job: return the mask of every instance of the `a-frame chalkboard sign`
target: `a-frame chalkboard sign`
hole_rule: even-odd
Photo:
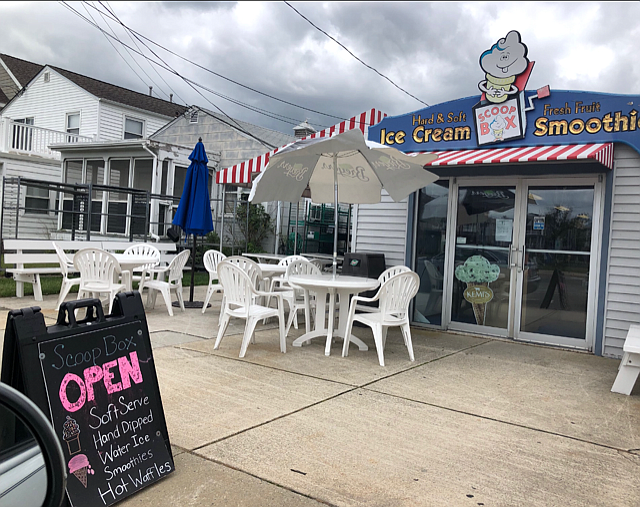
[[[8,315],[0,380],[21,391],[35,402],[44,413],[50,415],[56,435],[60,438],[68,469],[67,500],[71,507],[95,507],[112,505],[160,479],[173,471],[174,467],[158,385],[143,304],[139,292],[133,291],[117,295],[112,314],[105,317],[100,301],[96,299],[86,299],[64,303],[61,307],[56,325],[47,327],[39,306],[11,311]],[[79,308],[87,308],[85,318],[77,322],[74,311]]]

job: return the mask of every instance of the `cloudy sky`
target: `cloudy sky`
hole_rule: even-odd
[[[405,114],[438,103],[479,94],[477,86],[484,76],[478,57],[511,30],[518,30],[535,66],[527,87],[533,90],[549,84],[555,90],[578,90],[630,94],[640,94],[640,60],[636,54],[640,43],[640,3],[614,2],[472,2],[317,2],[67,2],[1,2],[0,7],[0,52],[41,64],[53,65],[145,93],[153,86],[154,95],[167,99],[172,92],[176,103],[194,104],[289,134],[293,126],[307,118],[319,130],[373,107],[391,115]],[[129,50],[78,16],[98,24],[104,30],[129,46]],[[163,66],[154,65],[132,51],[139,51]],[[113,18],[139,34],[137,39]]]

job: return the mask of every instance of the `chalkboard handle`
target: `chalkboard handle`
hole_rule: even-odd
[[[66,302],[61,305],[59,311],[56,325],[67,326],[71,328],[75,328],[81,323],[97,321],[100,322],[104,322],[105,318],[101,301],[96,298],[87,298],[78,300]],[[80,321],[76,321],[75,310],[80,309],[81,308],[87,308],[86,317]],[[68,324],[67,321],[67,314],[68,316]]]

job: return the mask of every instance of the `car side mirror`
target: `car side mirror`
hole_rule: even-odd
[[[29,505],[47,507],[60,507],[64,498],[67,476],[62,447],[54,432],[52,425],[40,409],[32,401],[19,391],[4,383],[0,383],[0,504],[4,507],[15,507]]]

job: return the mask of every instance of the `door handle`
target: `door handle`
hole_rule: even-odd
[[[516,254],[517,256],[518,251],[517,247],[514,246],[516,245],[511,244],[509,250],[509,255],[508,262],[509,268],[515,268],[517,265]]]
[[[524,272],[525,270],[526,247],[527,246],[523,245],[522,250],[522,261],[520,265],[519,266],[519,272]]]

